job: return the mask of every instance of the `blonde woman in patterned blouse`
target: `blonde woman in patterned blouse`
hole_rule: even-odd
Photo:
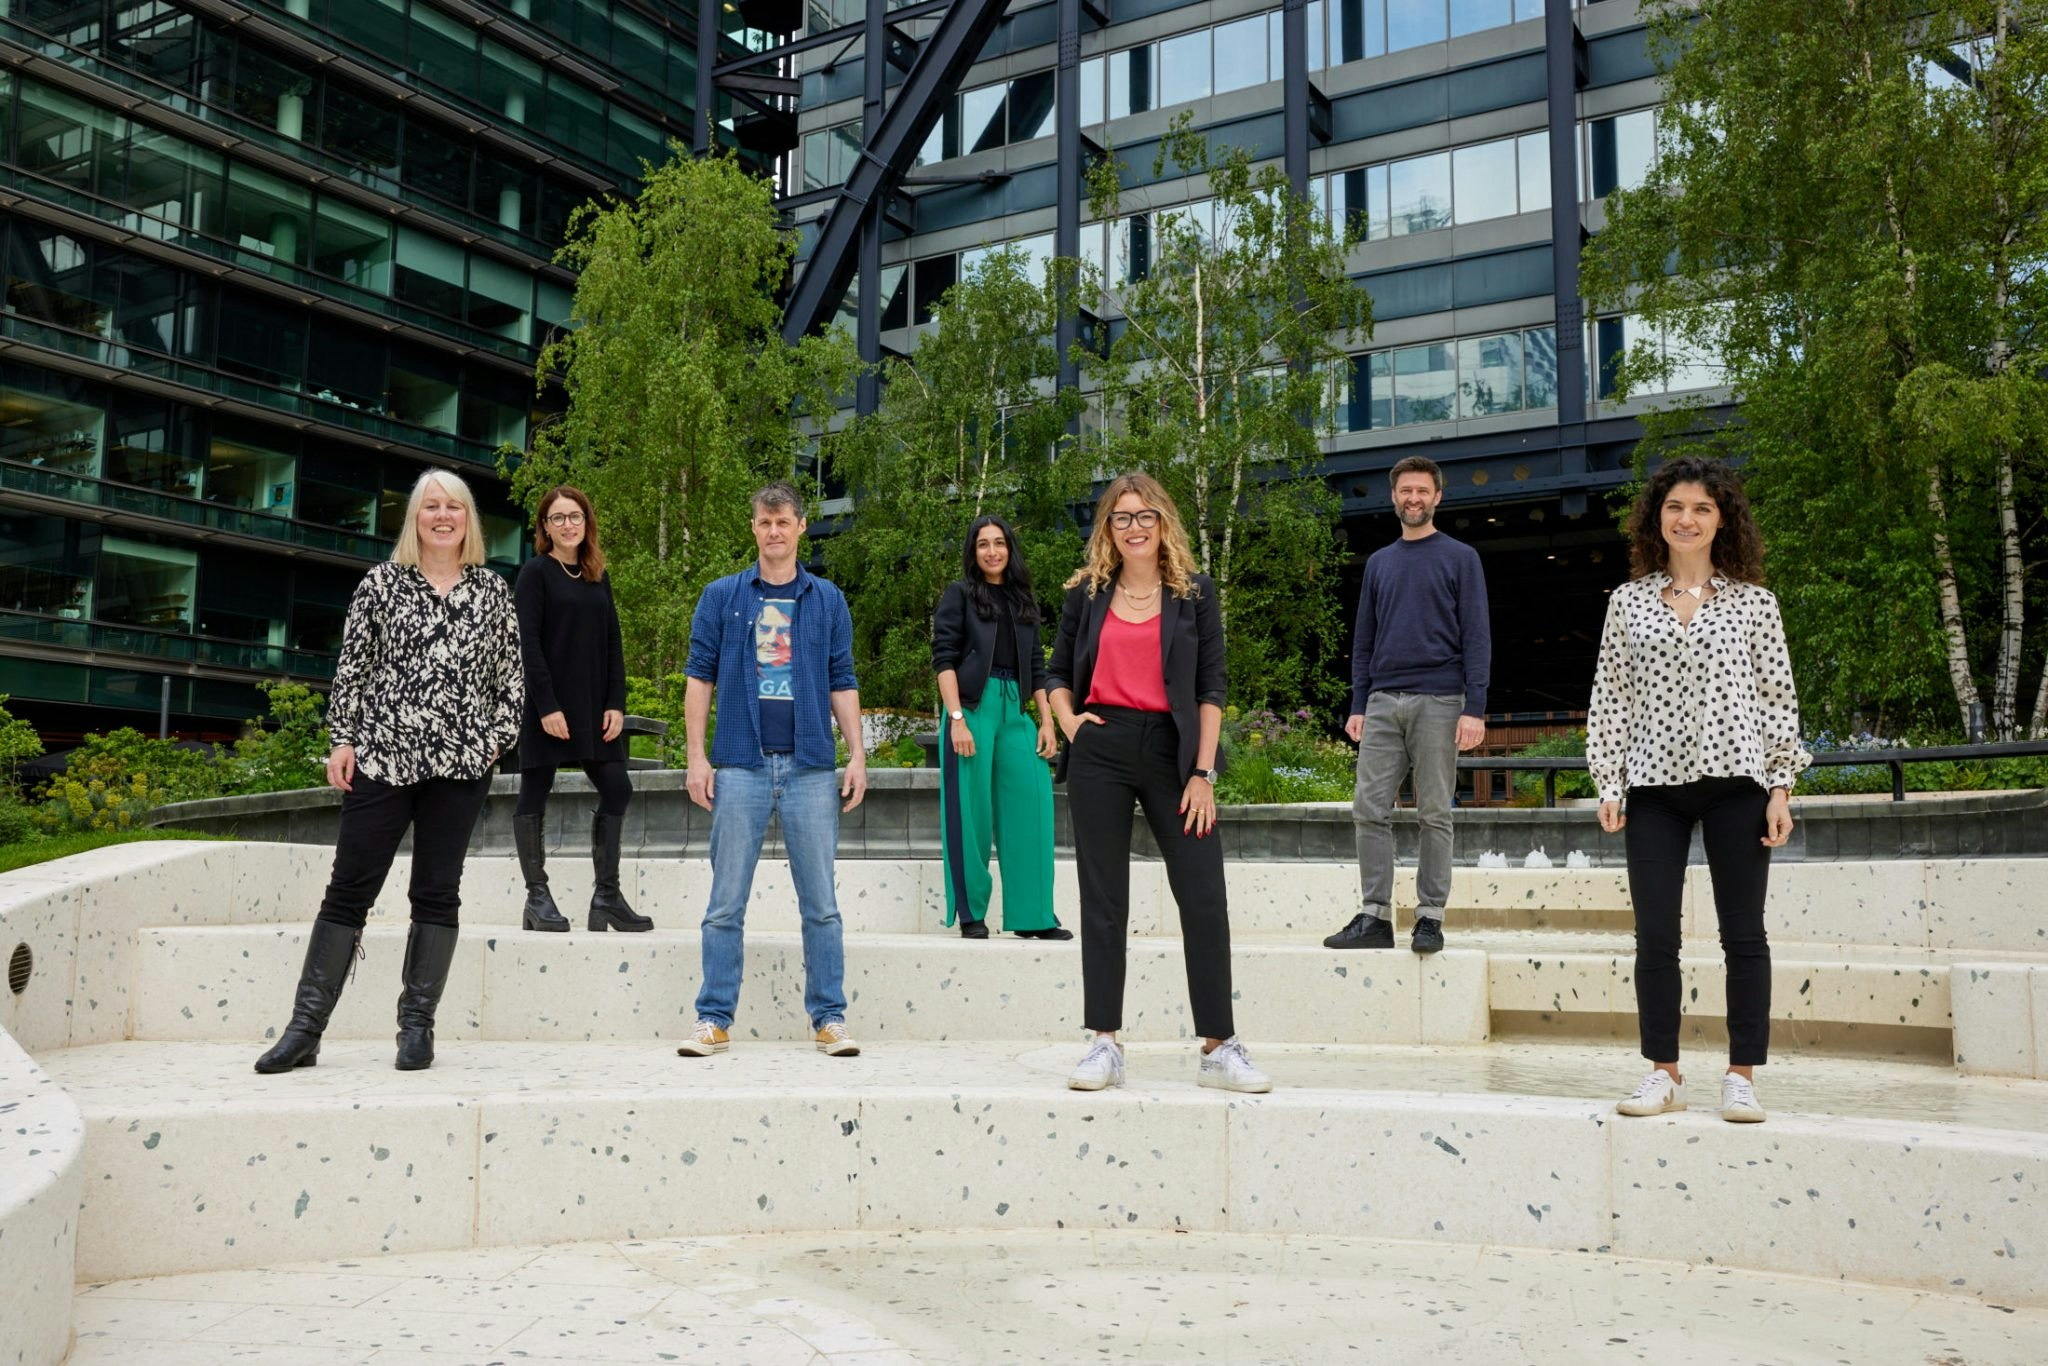
[[[430,470],[415,483],[392,559],[371,569],[353,595],[328,711],[331,747],[327,781],[344,793],[334,866],[309,942],[291,1019],[276,1044],[254,1065],[259,1073],[281,1072],[316,1064],[321,1037],[360,944],[364,923],[407,828],[412,829],[411,920],[398,1001],[397,1068],[414,1071],[432,1064],[434,1014],[446,982],[458,936],[459,888],[467,846],[488,791],[494,762],[518,735],[525,695],[519,635],[512,594],[502,577],[484,568],[484,545],[475,499],[459,476]]]
[[[1611,595],[1589,713],[1587,749],[1604,831],[1624,833],[1636,931],[1635,977],[1642,1051],[1654,1067],[1617,1109],[1622,1115],[1651,1115],[1686,1109],[1678,1061],[1682,987],[1680,910],[1688,851],[1695,826],[1701,831],[1712,881],[1725,961],[1729,1067],[1723,1081],[1721,1115],[1732,1122],[1762,1122],[1752,1071],[1767,1060],[1772,972],[1763,915],[1771,852],[1792,833],[1789,788],[1810,759],[1800,744],[1797,698],[1777,599],[1762,586],[1762,543],[1740,482],[1721,461],[1689,458],[1667,462],[1650,478],[1629,520],[1633,578]]]

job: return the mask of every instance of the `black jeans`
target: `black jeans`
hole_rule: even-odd
[[[1676,1062],[1682,1005],[1681,908],[1688,849],[1695,824],[1700,828],[1712,882],[1725,962],[1729,1062],[1736,1066],[1766,1063],[1770,1028],[1771,968],[1764,913],[1771,850],[1762,845],[1769,793],[1749,778],[1711,777],[1680,785],[1629,788],[1624,832],[1636,930],[1635,980],[1643,1056],[1654,1062]]]
[[[470,781],[436,778],[409,785],[387,785],[358,770],[343,803],[335,860],[318,918],[354,930],[363,928],[408,826],[414,835],[409,895],[413,922],[456,927],[460,903],[459,891],[466,851],[489,789],[491,773]]]
[[[583,773],[597,791],[598,811],[605,815],[622,816],[628,808],[633,792],[624,761],[613,760],[581,764]],[[557,769],[556,765],[521,769],[521,782],[515,814],[523,816],[544,814]]]
[[[1223,1039],[1234,1035],[1229,934],[1222,843],[1217,829],[1202,838],[1185,832],[1179,807],[1186,782],[1178,774],[1178,731],[1171,715],[1100,706],[1088,708],[1105,719],[1103,726],[1084,723],[1074,739],[1068,767],[1068,789],[1079,881],[1086,1029],[1108,1033],[1122,1028],[1129,912],[1130,846],[1134,803],[1142,808],[1162,856],[1181,920],[1190,1001],[1195,1029],[1205,1037]]]

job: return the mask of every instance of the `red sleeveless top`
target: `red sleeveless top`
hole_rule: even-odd
[[[1127,622],[1111,610],[1104,617],[1087,703],[1161,713],[1171,712],[1164,681],[1160,635],[1162,614],[1142,623]]]

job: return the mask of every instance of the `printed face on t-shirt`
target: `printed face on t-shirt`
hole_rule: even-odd
[[[792,633],[794,599],[763,599],[754,626],[754,641],[759,682],[758,695],[761,701],[790,702],[793,652]]]

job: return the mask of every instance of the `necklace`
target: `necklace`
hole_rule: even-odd
[[[579,567],[573,568],[557,557],[552,557],[569,577],[579,580],[583,577]]]
[[[1703,601],[1704,592],[1709,584],[1705,583],[1685,587],[1681,587],[1674,582],[1667,586],[1667,591],[1675,604],[1681,595],[1688,595],[1697,601]]]
[[[1141,595],[1133,592],[1129,587],[1120,583],[1119,587],[1128,602],[1134,606],[1141,608],[1149,604],[1160,593],[1160,586],[1156,584],[1150,592]]]

